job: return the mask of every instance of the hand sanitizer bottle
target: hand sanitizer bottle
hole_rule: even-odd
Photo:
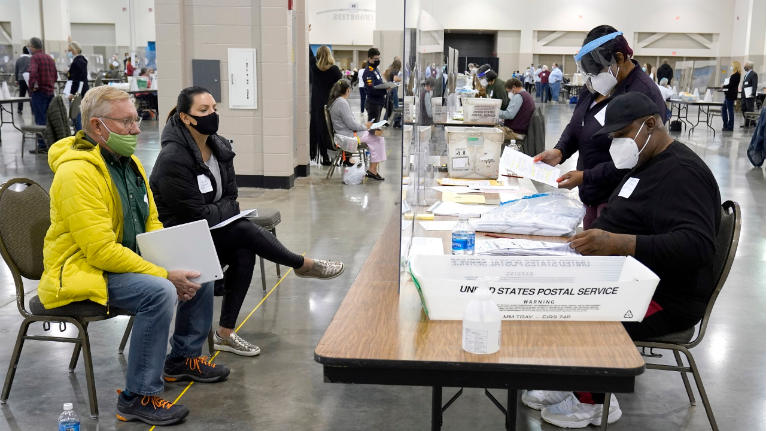
[[[462,346],[467,352],[475,354],[491,354],[499,351],[500,347],[502,314],[493,300],[486,279],[480,279],[479,286],[474,294],[474,298],[466,308],[463,319]]]

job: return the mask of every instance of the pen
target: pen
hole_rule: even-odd
[[[510,201],[501,202],[500,205],[503,205],[519,201],[526,199],[530,199],[534,198],[547,196],[551,194],[552,193],[537,193],[539,194],[535,194],[528,196],[523,197],[519,199],[510,200]]]

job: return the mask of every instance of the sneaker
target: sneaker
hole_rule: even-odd
[[[190,412],[188,408],[184,406],[171,403],[157,396],[134,395],[129,399],[123,391],[118,391],[117,413],[116,414],[117,419],[121,421],[141,421],[151,425],[169,425],[177,423],[183,420]]]
[[[248,342],[233,332],[230,335],[228,339],[222,338],[217,331],[214,334],[214,350],[231,352],[243,356],[256,356],[260,354],[260,348]]]
[[[529,390],[528,390],[523,392],[521,398],[522,402],[527,406],[535,410],[540,410],[546,407],[558,404],[564,400],[572,392],[562,391]]]
[[[29,150],[29,153],[32,154],[47,154],[48,152],[47,148],[39,148],[37,149]]]
[[[164,381],[171,382],[190,380],[206,383],[212,383],[225,380],[231,371],[224,365],[209,362],[207,357],[187,358],[177,361],[170,357],[168,357],[165,362],[163,373]]]
[[[344,270],[344,265],[342,262],[325,260],[314,260],[314,264],[311,269],[308,270],[294,269],[295,275],[301,278],[308,278],[331,279],[335,278],[342,274]]]
[[[559,427],[566,428],[586,428],[589,424],[601,427],[602,421],[602,404],[586,404],[582,403],[571,393],[568,397],[558,404],[546,407],[541,410],[541,415],[544,421]],[[622,415],[616,396],[611,394],[611,401],[608,419],[608,425],[618,421]]]

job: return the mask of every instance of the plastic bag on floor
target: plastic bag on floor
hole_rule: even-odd
[[[521,199],[503,205],[493,210],[483,214],[481,218],[473,223],[477,231],[529,235],[552,236],[571,236],[584,217],[586,212],[585,208],[579,200],[560,193],[552,193]]]
[[[349,185],[354,185],[361,184],[364,179],[366,174],[366,170],[363,163],[360,162],[350,167],[345,167],[343,173],[343,183]]]

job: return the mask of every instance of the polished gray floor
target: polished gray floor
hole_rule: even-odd
[[[290,273],[264,301],[257,273],[241,314],[240,322],[260,304],[238,333],[261,347],[263,353],[258,358],[245,358],[223,353],[215,360],[232,368],[231,378],[223,384],[193,384],[179,401],[192,409],[190,417],[175,429],[194,430],[418,430],[429,429],[431,394],[430,388],[337,385],[323,383],[321,366],[314,361],[312,352],[391,214],[400,192],[398,132],[387,140],[391,153],[380,171],[388,180],[346,187],[338,174],[326,182],[322,168],[313,167],[310,177],[297,180],[292,191],[241,189],[241,206],[274,207],[283,213],[277,236],[291,250],[314,257],[344,260],[347,266],[346,274],[330,282],[298,279]],[[691,138],[679,136],[709,164],[719,183],[722,198],[738,201],[744,211],[740,247],[728,281],[714,311],[706,340],[694,351],[721,430],[765,430],[765,170],[751,167],[745,154],[751,136],[739,131],[740,117],[733,133],[695,131]],[[27,341],[8,404],[0,406],[0,430],[31,430],[54,429],[63,402],[74,402],[85,430],[148,430],[148,425],[118,422],[114,417],[115,391],[124,387],[125,357],[116,352],[127,319],[118,318],[92,325],[90,330],[101,415],[98,421],[87,418],[88,407],[82,360],[73,375],[66,370],[72,346]],[[637,379],[635,394],[618,394],[623,416],[610,430],[705,430],[709,427],[702,405],[690,407],[680,376],[668,372],[648,371]],[[444,415],[444,430],[503,430],[504,418],[479,389],[468,389]],[[2,126],[0,180],[24,175],[49,187],[52,177],[45,156],[20,155],[20,134],[8,125]],[[0,329],[0,380],[4,375],[21,318],[12,300],[13,286],[5,264],[0,267]],[[547,147],[553,147],[573,108],[566,105],[547,105]],[[159,149],[157,123],[144,123],[138,154],[149,170]],[[550,430],[559,429],[542,423],[539,413],[520,405],[517,423],[520,430]],[[167,384],[165,396],[173,401],[187,386],[182,384]],[[269,290],[279,282],[273,265],[266,265]],[[21,121],[29,121],[29,105]],[[35,333],[42,334],[41,325],[33,325]],[[31,281],[26,290],[35,291]],[[720,118],[713,122],[721,129]],[[574,168],[574,159],[565,166]],[[504,391],[495,391],[500,400]],[[453,392],[446,388],[445,398]]]

